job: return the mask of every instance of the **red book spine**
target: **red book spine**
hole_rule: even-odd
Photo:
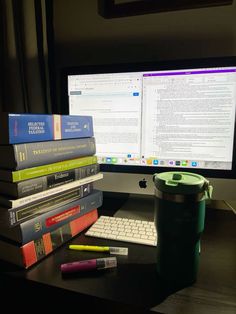
[[[31,266],[49,254],[57,248],[75,236],[88,227],[97,220],[98,216],[97,208],[91,211],[68,223],[52,232],[44,234],[41,238],[27,243],[21,247],[21,251],[23,263],[23,267],[27,268]]]

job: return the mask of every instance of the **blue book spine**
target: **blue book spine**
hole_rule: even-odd
[[[76,201],[71,202],[69,205],[64,205],[26,221],[14,227],[10,228],[7,225],[4,229],[3,226],[0,231],[0,235],[12,240],[21,244],[25,244],[40,237],[47,232],[51,232],[58,228],[75,219],[78,218],[94,209],[98,208],[102,205],[103,197],[102,191],[94,190],[91,194]]]
[[[91,137],[94,136],[92,116],[67,115],[27,114],[19,114],[3,113],[0,119],[0,129],[1,133],[0,138],[0,144],[15,144],[22,143],[46,141],[66,139]]]

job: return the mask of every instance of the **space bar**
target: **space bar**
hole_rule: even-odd
[[[122,235],[112,235],[108,236],[99,232],[99,233],[88,231],[84,234],[87,236],[102,238],[106,238],[107,239],[121,241],[133,243],[142,244],[147,245],[156,246],[156,241],[146,239],[136,238],[126,236]]]
[[[124,236],[117,236],[117,240],[122,241],[134,243],[143,244],[155,246],[156,245],[154,241],[152,240],[137,238],[130,237]]]

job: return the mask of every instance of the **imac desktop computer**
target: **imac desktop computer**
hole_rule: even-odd
[[[182,60],[163,62],[107,65],[101,66],[84,66],[65,69],[63,76],[63,90],[68,113],[72,115],[91,115],[93,118],[98,160],[105,178],[96,184],[97,188],[107,192],[120,193],[128,193],[133,196],[134,207],[143,202],[147,208],[146,195],[154,196],[153,174],[166,171],[185,171],[199,174],[209,179],[210,183],[213,187],[213,200],[236,200],[236,158],[235,149],[236,135],[235,126],[236,104],[236,57],[222,57],[197,60]]]

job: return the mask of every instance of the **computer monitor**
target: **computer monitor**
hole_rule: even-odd
[[[186,171],[200,174],[208,178],[213,187],[213,199],[221,199],[234,200],[236,195],[235,191],[236,185],[235,123],[236,105],[236,57],[224,57],[193,60],[181,60],[164,62],[108,65],[100,66],[83,66],[64,69],[62,90],[64,94],[65,108],[69,114],[92,115],[93,119],[98,158],[101,165],[101,170],[104,174],[104,179],[97,183],[97,187],[104,191],[154,195],[153,174],[165,171]]]

